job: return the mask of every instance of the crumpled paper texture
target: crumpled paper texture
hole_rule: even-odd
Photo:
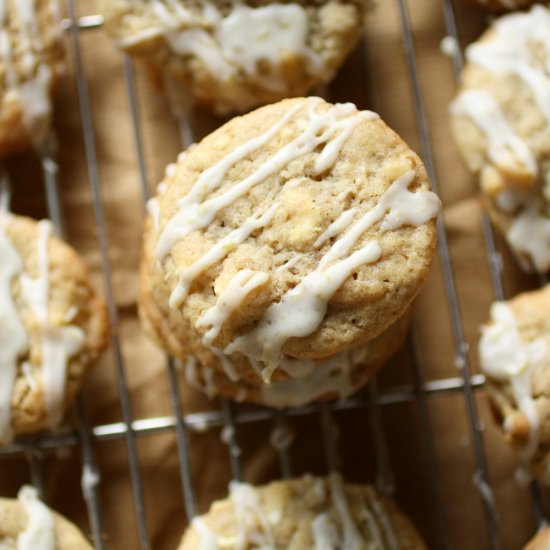
[[[121,57],[101,29],[81,32],[81,43],[91,100],[115,297],[119,316],[119,332],[134,419],[171,415],[168,380],[163,354],[142,334],[136,312],[136,290],[143,212],[139,173]],[[450,540],[455,548],[489,548],[481,500],[473,481],[476,469],[464,396],[460,391],[426,398],[437,468],[434,472],[425,441],[425,426],[418,400],[385,406],[380,409],[394,477],[396,500],[415,522],[433,548],[443,547],[438,523],[442,508]],[[445,35],[441,2],[434,0],[409,1],[417,51],[420,83],[425,104],[460,307],[460,326],[470,347],[468,356],[473,373],[478,372],[476,349],[480,324],[486,320],[493,293],[481,227],[481,213],[475,179],[467,173],[451,140],[446,108],[455,91],[451,61],[440,52],[439,43]],[[377,8],[367,17],[365,45],[356,51],[330,89],[332,100],[356,102],[360,107],[374,109],[421,154],[404,55],[397,2],[379,0]],[[65,83],[56,101],[55,124],[58,137],[62,203],[69,239],[90,265],[97,285],[102,288],[101,267],[85,159],[71,48],[67,40],[68,68]],[[174,432],[137,437],[149,535],[153,549],[173,549],[186,527]],[[475,393],[499,518],[502,548],[519,548],[536,530],[527,490],[519,488],[513,478],[515,458],[492,421],[483,389]],[[439,260],[415,307],[413,338],[425,380],[458,377],[450,314]],[[100,493],[107,548],[138,548],[137,533],[125,442],[97,441],[94,446],[102,477]],[[151,190],[161,179],[165,165],[174,160],[181,149],[177,127],[163,94],[152,85],[138,65],[136,71],[148,183]],[[89,532],[87,513],[80,489],[81,461],[78,447],[42,453],[47,502]],[[231,476],[228,450],[217,429],[189,435],[191,463],[199,511],[205,511],[212,500],[224,496]],[[335,413],[341,466],[350,481],[375,482],[377,470],[370,410],[362,409]],[[237,437],[242,449],[243,479],[257,484],[281,476],[277,456],[267,437],[274,424],[270,420],[238,427]],[[84,392],[93,425],[117,422],[122,418],[112,355],[108,352],[89,376]],[[31,151],[6,161],[14,186],[13,211],[35,217],[47,215],[39,167]],[[290,451],[294,473],[326,473],[318,416],[289,419],[295,439]],[[0,461],[0,494],[14,497],[20,484],[30,481],[26,458],[19,456]],[[410,345],[379,374],[380,392],[413,381]],[[473,40],[486,25],[484,12],[474,6],[456,1],[463,44]],[[505,264],[505,288],[508,296],[537,284],[535,280],[520,273],[502,245]],[[195,412],[217,407],[180,382],[184,411]],[[192,115],[197,139],[222,122],[204,112]],[[80,15],[95,13],[91,0],[77,2]],[[443,508],[434,497],[433,479],[439,479]]]

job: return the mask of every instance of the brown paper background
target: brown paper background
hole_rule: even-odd
[[[143,336],[136,315],[135,295],[142,220],[142,206],[132,127],[122,73],[121,57],[100,29],[81,32],[81,42],[91,99],[116,301],[120,318],[119,331],[135,419],[171,415],[164,356]],[[475,182],[463,167],[451,140],[446,110],[455,88],[450,60],[440,53],[439,42],[445,35],[441,3],[437,0],[413,0],[409,1],[418,55],[417,61],[435,159],[465,335],[473,371],[478,372],[475,354],[479,325],[485,320],[493,295],[481,228],[481,216]],[[357,50],[330,89],[333,100],[352,100],[361,107],[374,109],[419,152],[419,142],[402,46],[397,1],[379,0],[377,9],[367,18],[366,46]],[[463,394],[457,392],[427,398],[450,543],[456,548],[489,548],[481,500],[472,482],[475,466]],[[68,41],[68,69],[66,81],[56,103],[55,125],[58,137],[63,212],[66,220],[68,239],[86,258],[101,289],[100,258],[96,239],[73,70],[74,57]],[[437,504],[430,489],[430,464],[423,437],[419,405],[415,401],[381,408],[396,481],[396,500],[415,521],[433,549],[444,547],[437,529]],[[174,549],[185,525],[174,433],[138,436],[138,451],[145,492],[145,503],[152,548]],[[483,390],[475,392],[498,513],[502,548],[518,549],[536,529],[527,491],[516,486],[513,477],[515,460],[491,420]],[[418,301],[415,313],[414,336],[426,380],[460,376],[456,370],[450,320],[439,261]],[[137,534],[124,441],[98,441],[94,443],[102,477],[100,492],[107,548],[138,548]],[[151,189],[161,179],[164,166],[175,159],[180,147],[177,128],[163,95],[151,86],[138,66],[137,76],[147,173]],[[87,513],[79,487],[81,456],[76,447],[42,454],[47,502],[89,532]],[[211,501],[224,495],[231,476],[227,448],[220,440],[219,430],[190,435],[192,466],[199,511],[205,511]],[[349,481],[374,481],[375,459],[367,409],[335,413],[342,467]],[[276,454],[266,441],[272,422],[239,427],[237,436],[243,450],[244,480],[258,484],[280,476]],[[35,217],[47,216],[38,165],[32,153],[25,153],[6,161],[14,186],[13,211]],[[94,425],[121,421],[113,358],[108,352],[89,377],[84,393]],[[318,416],[290,420],[296,437],[290,453],[295,473],[325,473]],[[26,458],[17,455],[0,461],[0,494],[14,497],[20,484],[30,481]],[[378,376],[382,388],[411,382],[410,349],[406,349]],[[485,27],[485,15],[478,9],[457,1],[461,36],[465,45]],[[507,296],[537,283],[520,274],[504,249]],[[216,407],[185,387],[181,396],[186,413]],[[194,117],[197,138],[220,123],[214,118],[199,112]],[[80,14],[95,13],[91,0],[78,1]]]

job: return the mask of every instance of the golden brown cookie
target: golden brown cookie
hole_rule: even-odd
[[[524,549],[525,550],[547,550],[550,546],[550,527],[546,527],[539,531],[533,539],[528,542]]]
[[[508,442],[518,450],[522,465],[518,473],[523,478],[529,479],[532,473],[545,483],[550,483],[550,319],[548,315],[550,304],[550,285],[540,290],[523,293],[506,302],[496,302],[491,309],[491,321],[483,328],[479,346],[480,364],[486,377],[492,408]]]
[[[51,96],[63,73],[63,55],[61,30],[59,26],[60,18],[57,0],[37,0],[30,2],[19,0],[4,0],[0,6],[0,157],[32,145],[40,146],[45,138],[49,129],[51,114]]]
[[[241,112],[288,97],[306,94],[314,86],[329,81],[360,38],[366,4],[365,0],[303,0],[279,2],[260,0],[222,2],[218,0],[138,0],[99,0],[100,11],[104,14],[106,28],[124,51],[146,61],[172,96],[212,108],[218,112]]]
[[[188,383],[209,397],[222,396],[238,402],[249,402],[278,408],[303,406],[316,401],[345,399],[360,389],[401,347],[405,339],[410,322],[410,317],[407,313],[383,333],[367,343],[326,358],[317,360],[293,360],[301,366],[304,376],[264,384],[259,375],[255,382],[248,380],[232,380],[231,374],[234,369],[229,356],[220,361],[220,370],[203,367],[194,356],[188,356],[186,361],[182,366]],[[292,366],[296,372],[297,368],[296,364]]]
[[[405,550],[419,550],[425,548],[425,544],[410,521],[392,501],[377,494],[371,486],[344,484],[339,474],[332,474],[327,478],[318,478],[307,475],[301,478],[284,481],[276,481],[261,487],[240,483],[231,483],[229,499],[215,502],[207,514],[194,519],[183,537],[179,550],[188,550],[200,548],[223,548],[229,550],[253,546],[278,550],[309,550],[313,548],[399,548]]]
[[[50,223],[6,214],[0,214],[0,339],[0,442],[6,443],[15,434],[56,427],[60,422],[64,411],[72,401],[82,382],[85,373],[106,344],[107,323],[105,305],[92,288],[88,270],[74,250],[53,235]]]
[[[146,227],[141,283],[141,315],[169,352],[184,361],[188,354],[196,355],[204,367],[219,368],[219,351],[232,356],[237,376],[253,381],[260,372],[264,380],[294,377],[280,367],[284,358],[321,359],[367,342],[385,331],[405,313],[426,278],[435,246],[435,219],[441,203],[432,192],[421,160],[372,112],[360,112],[351,104],[331,105],[319,98],[299,98],[264,107],[243,117],[235,118],[179,158],[178,164],[170,166],[154,207],[153,222]]]
[[[481,38],[466,49],[467,62],[462,77],[461,91],[450,107],[454,137],[471,171],[478,175],[485,205],[491,217],[526,270],[547,271],[550,267],[550,124],[550,76],[546,68],[550,58],[550,9],[535,5],[529,12],[506,15],[496,20]]]
[[[53,512],[38,499],[36,489],[26,486],[20,490],[17,500],[6,499],[0,498],[0,549],[5,550],[91,550],[92,547],[75,525],[63,517]]]

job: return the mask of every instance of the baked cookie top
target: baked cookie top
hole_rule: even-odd
[[[491,321],[482,328],[479,350],[481,368],[488,380],[491,403],[508,441],[519,450],[522,464],[519,474],[530,479],[530,469],[546,483],[550,482],[550,456],[548,452],[550,440],[550,321],[547,314],[550,303],[550,285],[542,289],[521,294],[506,302],[496,302],[491,306]]]
[[[8,442],[13,434],[55,427],[61,420],[63,412],[77,390],[88,367],[106,344],[106,314],[104,304],[92,288],[88,271],[76,252],[53,235],[50,223],[46,221],[36,222],[30,219],[2,213],[0,217],[0,341],[0,443]]]
[[[423,541],[413,526],[392,501],[379,495],[369,486],[344,484],[339,474],[334,473],[327,478],[318,478],[307,475],[301,478],[284,481],[276,481],[264,486],[258,487],[242,483],[231,483],[229,499],[215,502],[208,513],[193,520],[180,545],[180,550],[187,550],[199,548],[223,548],[227,550],[246,547],[301,550],[316,548],[375,548],[379,549],[400,548],[409,550],[426,548]]]
[[[47,135],[51,114],[51,93],[63,71],[59,4],[57,0],[36,0],[32,2],[17,0],[5,0],[0,3],[0,156],[26,147],[31,144],[39,146]]]
[[[25,486],[19,492],[17,500],[6,499],[0,498],[0,549],[5,550],[91,550],[92,546],[87,541],[77,527],[61,516],[53,512],[38,499],[37,492],[33,487]]]
[[[467,63],[463,73],[460,93],[450,106],[454,137],[470,169],[479,176],[481,188],[493,220],[505,234],[510,245],[526,269],[530,268],[542,272],[550,269],[550,221],[549,217],[550,183],[550,75],[548,71],[550,60],[550,10],[542,6],[534,6],[529,12],[506,15],[496,20],[481,38],[466,49]]]
[[[421,160],[375,113],[358,111],[352,104],[331,105],[319,98],[298,98],[271,105],[229,122],[195,146],[168,170],[154,217],[158,235],[156,249],[160,277],[150,285],[168,287],[170,308],[212,345],[229,353],[240,353],[264,365],[264,377],[267,381],[283,356],[322,358],[376,337],[405,312],[427,275],[435,244],[435,219],[440,209],[440,201],[433,193]]]
[[[99,6],[105,17],[106,28],[123,49],[148,61],[159,71],[172,96],[179,97],[185,95],[220,112],[242,111],[287,97],[305,94],[312,86],[329,80],[360,38],[366,2],[362,0],[304,0],[276,2],[267,0],[238,1],[198,0],[100,0]]]

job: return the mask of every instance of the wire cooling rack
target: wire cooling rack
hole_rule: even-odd
[[[101,473],[98,468],[96,442],[122,440],[126,447],[139,545],[144,550],[152,547],[147,523],[142,475],[136,449],[138,436],[166,433],[175,434],[184,511],[188,519],[197,514],[196,493],[189,453],[191,433],[221,428],[228,447],[231,472],[234,479],[241,480],[243,467],[237,434],[245,425],[268,421],[276,428],[284,428],[293,418],[318,416],[327,470],[338,470],[341,461],[335,441],[338,430],[334,415],[347,410],[363,410],[368,414],[376,472],[377,484],[382,491],[392,493],[393,479],[390,451],[382,417],[382,407],[403,403],[417,403],[420,430],[418,435],[427,457],[429,490],[434,506],[431,548],[453,548],[448,526],[449,516],[442,490],[440,471],[429,413],[429,401],[433,396],[456,395],[464,398],[473,457],[472,476],[475,483],[464,491],[478,490],[485,516],[472,521],[485,523],[487,548],[500,548],[499,516],[490,481],[481,420],[476,405],[475,392],[485,384],[483,375],[472,374],[468,345],[465,337],[447,232],[442,219],[437,223],[439,260],[443,277],[446,301],[451,322],[457,377],[425,380],[419,356],[415,351],[414,338],[410,338],[412,354],[412,383],[388,387],[380,385],[374,378],[366,390],[343,402],[318,404],[279,411],[249,406],[236,406],[224,400],[219,401],[219,409],[183,415],[177,366],[170,358],[165,359],[173,415],[137,419],[133,416],[127,381],[127,367],[121,349],[118,314],[113,295],[112,271],[91,105],[87,81],[87,71],[81,49],[81,34],[102,26],[102,18],[96,15],[79,17],[75,0],[67,0],[68,18],[63,21],[72,52],[88,173],[105,294],[111,328],[110,350],[117,380],[122,420],[112,424],[91,425],[83,401],[79,398],[75,407],[77,430],[20,439],[0,451],[0,458],[22,456],[28,461],[31,480],[44,497],[44,468],[40,457],[43,450],[79,447],[82,459],[83,495],[87,505],[92,536],[96,549],[111,547],[105,534],[101,502]],[[408,81],[411,90],[420,152],[436,191],[438,184],[426,107],[417,65],[414,35],[407,0],[394,0],[400,27]],[[134,69],[130,58],[123,57],[122,66],[134,138],[141,193],[144,205],[149,196],[150,184],[145,160],[142,127]],[[60,236],[64,234],[56,163],[53,153],[46,146],[41,156],[49,215]],[[495,299],[504,299],[503,266],[488,219],[483,217],[483,232]],[[459,43],[457,23],[452,0],[441,0],[440,5],[447,35]],[[529,489],[536,523],[540,526],[546,524],[540,489],[534,482]],[[288,444],[277,444],[281,477],[289,477],[294,473]],[[193,141],[192,125],[183,113],[178,120],[183,149]],[[455,78],[459,75],[463,63],[459,47],[452,57]]]

